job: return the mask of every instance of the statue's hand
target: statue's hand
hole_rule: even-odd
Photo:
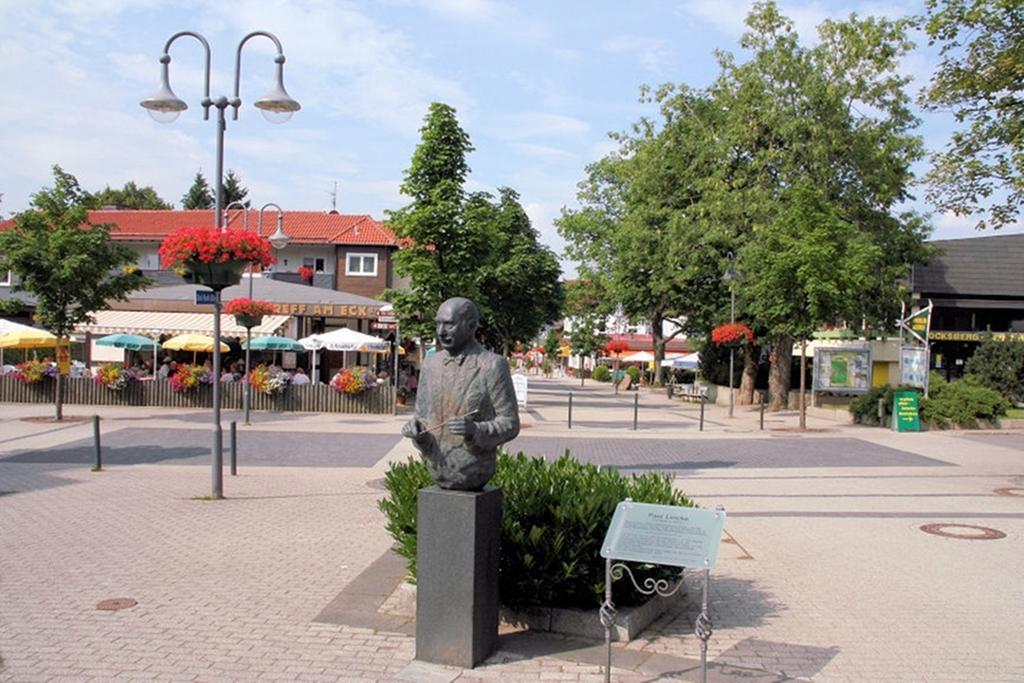
[[[420,442],[424,440],[428,434],[428,432],[423,431],[422,426],[417,418],[414,417],[407,422],[402,428],[401,432],[404,437],[412,439],[415,441]]]
[[[476,425],[472,418],[468,416],[450,418],[446,424],[449,432],[454,435],[462,436],[467,440],[471,439],[476,432]]]

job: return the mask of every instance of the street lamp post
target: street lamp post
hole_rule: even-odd
[[[204,94],[201,104],[204,110],[204,120],[208,120],[211,106],[217,109],[216,165],[214,222],[217,229],[224,230],[222,207],[223,197],[224,134],[226,129],[225,109],[233,107],[233,120],[237,120],[240,106],[240,73],[242,48],[252,38],[260,36],[270,39],[276,47],[276,78],[268,93],[253,103],[270,123],[283,123],[301,108],[299,103],[289,96],[283,85],[283,66],[285,59],[280,41],[273,34],[263,31],[251,32],[241,39],[236,50],[234,78],[234,94],[232,99],[222,96],[213,99],[210,95],[211,53],[208,41],[201,34],[190,31],[181,31],[169,37],[159,60],[162,66],[160,83],[155,93],[140,102],[154,120],[163,123],[173,122],[189,106],[174,94],[169,82],[170,47],[178,38],[186,36],[194,38],[202,44],[205,53]],[[213,439],[212,462],[212,498],[223,498],[223,437],[220,418],[221,406],[220,368],[221,364],[220,342],[221,290],[215,288],[213,332]]]
[[[273,207],[277,210],[277,229],[268,239],[276,251],[285,247],[289,239],[283,229],[284,216],[280,207],[274,203],[268,203],[260,208],[258,216],[257,235],[262,236],[263,224],[263,213],[266,208]],[[246,425],[250,424],[251,397],[252,387],[248,380],[251,366],[251,327],[246,327],[245,377],[244,396],[244,421]],[[248,297],[251,301],[253,295],[253,276],[252,267],[250,266],[248,289]]]
[[[733,268],[734,254],[730,251],[727,255],[729,263],[728,269],[722,279],[727,282],[730,290],[730,323],[735,324],[735,291],[734,282],[738,279],[739,275]],[[734,418],[734,358],[735,348],[730,346],[729,371],[729,397],[728,418]]]

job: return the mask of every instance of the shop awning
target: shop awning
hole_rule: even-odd
[[[90,333],[103,335],[117,333],[131,333],[151,336],[195,333],[212,335],[214,322],[212,313],[194,313],[108,310],[94,313],[95,323],[76,326],[77,333]],[[263,317],[261,325],[252,328],[252,337],[266,336],[274,334],[292,317],[285,315],[269,315]],[[221,337],[245,337],[246,329],[236,324],[234,316],[221,315]]]

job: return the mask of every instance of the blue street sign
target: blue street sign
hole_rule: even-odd
[[[195,305],[213,305],[216,301],[216,292],[212,290],[202,289],[197,289],[195,293]]]

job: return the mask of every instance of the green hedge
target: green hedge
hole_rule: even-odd
[[[659,472],[627,477],[612,469],[581,463],[566,454],[554,461],[499,451],[496,475],[491,483],[502,488],[504,497],[499,574],[499,595],[501,603],[516,610],[540,606],[591,609],[599,606],[604,594],[604,560],[600,556],[600,546],[617,504],[627,498],[642,502],[692,507],[692,502],[680,492],[672,490],[672,478]],[[378,503],[387,518],[387,529],[397,543],[395,551],[407,560],[411,580],[416,578],[417,490],[433,484],[422,461],[411,459],[391,466],[385,476],[388,495]],[[613,601],[623,607],[645,601],[627,580],[613,583]],[[678,568],[631,564],[639,582],[648,577],[669,579],[678,575]]]
[[[611,371],[606,365],[599,365],[592,371],[592,379],[596,381],[605,382],[609,381],[611,377]]]
[[[968,428],[977,428],[979,419],[994,423],[1005,414],[1010,407],[1010,403],[996,391],[981,385],[976,378],[969,376],[954,382],[936,381],[933,373],[930,385],[929,398],[924,400],[921,407],[921,418],[930,424],[940,428],[956,426]]]

